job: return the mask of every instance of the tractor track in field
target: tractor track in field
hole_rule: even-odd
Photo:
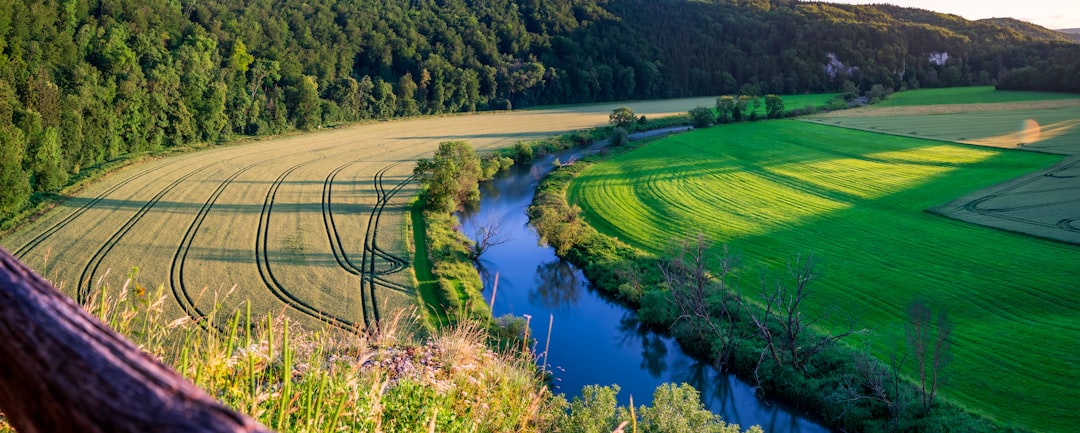
[[[351,165],[362,160],[354,160],[335,169],[324,180],[322,204],[324,226],[336,261],[341,268],[354,275],[360,276],[365,272],[362,265],[356,265],[348,255],[340,237],[340,233],[337,227],[333,211],[333,184],[341,171]],[[389,268],[377,270],[375,275],[385,275],[400,272],[409,264],[407,260],[386,251],[376,246],[375,251],[378,257],[389,263]],[[377,196],[377,202],[375,207],[381,206],[385,207],[386,202],[401,189],[411,178],[401,185],[395,187],[388,196],[382,185],[381,174],[400,163],[396,163],[383,169],[378,173],[375,188]]]
[[[373,177],[373,183],[377,196],[376,204],[372,209],[365,232],[361,268],[361,296],[370,298],[371,309],[377,325],[380,319],[376,290],[380,285],[401,290],[402,286],[379,276],[402,270],[408,264],[407,260],[389,254],[378,247],[377,240],[379,221],[386,205],[403,187],[414,180],[415,176],[410,176],[387,192],[384,185],[384,177],[386,172],[400,163],[394,163],[379,170]],[[376,270],[376,257],[381,257],[391,262],[391,268],[381,273]],[[365,320],[367,318],[365,309]]]
[[[206,316],[198,307],[196,302],[188,291],[183,279],[184,268],[190,248],[195,236],[200,229],[209,212],[226,188],[232,184],[235,179],[248,170],[259,164],[255,163],[240,169],[220,183],[216,190],[209,196],[188,228],[172,259],[169,279],[172,293],[177,302],[183,309],[188,316],[197,322],[201,323],[200,319]]]
[[[1043,201],[1029,204],[1008,207],[986,208],[982,206],[985,202],[1008,196],[1021,196],[1030,194],[1047,192],[1045,190],[1037,191],[1015,192],[1019,188],[1027,186],[1044,178],[1050,178],[1067,179],[1077,177],[1073,175],[1061,175],[1060,173],[1080,167],[1080,158],[1044,173],[1040,176],[1034,176],[1028,179],[1013,183],[1006,187],[989,194],[964,203],[961,207],[966,211],[978,215],[1007,220],[1023,224],[1080,233],[1080,228],[1073,224],[1080,218],[1065,218],[1055,222],[1043,222],[1021,217],[1007,215],[1003,213],[1080,202],[1080,198],[1069,199],[1050,202]]]
[[[143,176],[151,173],[170,165],[176,164],[178,161],[174,160],[153,168],[147,169],[137,174],[114,185],[83,205],[74,212],[55,224],[51,227],[29,241],[12,254],[22,260],[27,253],[39,245],[52,235],[65,227],[74,220],[86,212],[109,195],[126,185]]]
[[[105,257],[134,226],[168,193],[172,191],[177,186],[193,176],[213,166],[221,163],[221,161],[216,161],[198,168],[175,180],[160,191],[143,205],[138,212],[134,215],[104,243],[97,250],[84,268],[80,277],[76,297],[79,303],[83,304],[93,287],[93,278]]]
[[[407,259],[392,254],[377,246],[377,234],[382,212],[389,201],[409,183],[414,179],[414,176],[410,176],[396,185],[387,194],[383,180],[385,173],[388,169],[401,163],[396,163],[389,166],[378,174],[377,186],[377,190],[379,197],[377,204],[377,215],[373,209],[374,221],[374,228],[372,235],[371,245],[373,256],[377,256],[385,260],[389,264],[389,268],[378,270],[372,268],[371,274],[375,276],[393,274],[399,272],[407,267],[409,263]],[[369,223],[373,220],[369,219]]]
[[[372,320],[366,316],[368,304],[372,305],[373,316],[377,314],[376,298],[373,288],[369,294],[365,292],[365,277],[370,286],[374,287],[376,281],[383,287],[409,294],[413,288],[387,280],[381,276],[402,271],[408,264],[407,260],[378,248],[372,239],[373,249],[367,249],[368,242],[366,238],[362,262],[359,266],[350,258],[342,241],[333,212],[333,185],[338,174],[346,168],[362,160],[358,159],[342,165],[330,172],[324,180],[322,199],[322,206],[324,227],[335,259],[340,268],[353,275],[360,277],[359,289],[365,314],[365,326],[372,326]],[[382,183],[382,176],[391,168],[400,163],[395,163],[380,170],[375,177],[376,204],[373,206],[371,218],[380,218],[382,209],[391,197],[403,188],[407,181],[397,186],[388,195]],[[390,268],[371,271],[365,271],[364,264],[368,260],[367,251],[375,251],[370,259],[373,263],[376,257],[381,258],[390,264]],[[376,315],[375,324],[379,320]],[[379,221],[375,221],[376,228]]]
[[[316,308],[287,290],[274,275],[270,265],[268,242],[270,216],[277,192],[288,176],[297,169],[324,158],[321,154],[319,157],[295,165],[287,169],[278,176],[268,190],[260,215],[258,229],[256,236],[255,257],[260,277],[267,288],[275,297],[293,309],[332,326],[349,331],[355,330],[355,323],[349,320],[341,318]],[[367,323],[366,309],[364,313],[364,319]]]
[[[353,275],[360,276],[363,272],[351,263],[346,253],[338,231],[335,222],[332,209],[332,187],[337,175],[347,167],[360,161],[361,160],[354,160],[338,167],[331,171],[324,180],[322,195],[322,210],[324,227],[327,234],[334,257],[340,268]]]

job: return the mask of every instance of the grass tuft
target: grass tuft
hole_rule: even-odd
[[[278,431],[328,432],[351,431],[405,432],[428,431],[467,431],[475,432],[546,431],[558,415],[561,399],[553,399],[530,354],[514,351],[495,352],[486,346],[487,335],[478,323],[464,319],[433,333],[426,341],[415,337],[420,318],[406,310],[383,322],[377,334],[354,334],[334,328],[306,329],[282,313],[253,316],[248,303],[234,310],[221,309],[226,295],[214,296],[210,315],[199,320],[166,318],[164,289],[146,290],[130,277],[118,290],[103,284],[85,309],[225,404]],[[0,416],[0,432],[12,431]]]

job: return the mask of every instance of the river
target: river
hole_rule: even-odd
[[[552,169],[554,156],[536,158],[531,167],[516,167],[481,185],[481,200],[478,208],[458,214],[464,233],[472,235],[477,226],[498,222],[500,236],[507,242],[490,247],[479,260],[479,265],[484,282],[484,296],[490,302],[497,274],[493,315],[530,316],[530,331],[538,343],[536,351],[542,355],[551,325],[549,354],[540,358],[554,374],[554,389],[570,398],[580,395],[582,387],[592,384],[606,385],[619,384],[619,404],[627,404],[632,394],[635,405],[650,404],[655,387],[667,382],[688,383],[698,389],[707,408],[721,415],[726,422],[740,424],[744,429],[758,424],[771,433],[826,433],[828,429],[780,403],[760,400],[755,397],[752,386],[732,375],[718,373],[710,364],[685,354],[672,338],[652,332],[639,324],[635,313],[598,293],[576,267],[558,258],[552,248],[541,244],[525,213],[540,178]],[[556,155],[566,162],[579,152]]]

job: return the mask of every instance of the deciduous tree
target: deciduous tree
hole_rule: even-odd
[[[770,94],[765,96],[765,103],[767,115],[768,118],[778,118],[783,116],[784,110],[784,103],[781,97],[774,94]]]
[[[469,144],[463,141],[448,141],[441,143],[433,159],[420,159],[413,173],[419,177],[422,187],[421,198],[428,209],[440,212],[453,212],[479,200],[478,180],[481,174],[481,165],[480,158]]]
[[[727,123],[733,119],[735,107],[735,101],[734,97],[727,95],[717,98],[716,107],[718,114],[718,121],[721,123]]]
[[[633,111],[633,110],[628,107],[619,107],[614,109],[609,116],[609,123],[616,126],[625,128],[637,121],[637,117]]]
[[[799,257],[792,263],[788,265],[787,280],[769,281],[763,277],[761,284],[761,299],[764,306],[762,310],[754,310],[744,303],[750,319],[763,338],[766,344],[763,353],[763,358],[767,355],[779,366],[786,366],[796,370],[805,370],[809,361],[828,346],[845,337],[868,332],[864,330],[856,330],[853,322],[848,329],[836,334],[826,332],[816,333],[810,329],[827,316],[805,317],[802,310],[802,303],[810,295],[809,284],[818,277],[814,257],[811,255],[805,258]]]
[[[711,346],[718,369],[725,372],[731,367],[730,363],[740,342],[749,337],[739,328],[736,312],[739,307],[729,279],[738,266],[738,257],[729,254],[725,245],[721,256],[711,257],[710,244],[702,233],[693,241],[684,241],[659,264],[660,271],[679,315],[672,326],[675,331],[689,333],[688,337],[696,339],[697,343]]]
[[[706,127],[712,124],[716,119],[713,113],[713,110],[707,107],[699,106],[689,111],[689,116],[694,127],[699,128]]]

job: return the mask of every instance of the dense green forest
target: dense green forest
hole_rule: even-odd
[[[483,0],[307,0],[9,0],[0,3],[0,219],[25,207],[34,194],[56,192],[82,170],[131,154],[191,143],[221,141],[238,135],[262,135],[367,119],[567,103],[741,93],[787,94],[836,90],[848,82],[864,90],[878,83],[895,89],[994,83],[1004,87],[1080,91],[1080,45],[1039,27],[1003,21],[967,21],[955,16],[882,5],[856,6],[776,0]]]

